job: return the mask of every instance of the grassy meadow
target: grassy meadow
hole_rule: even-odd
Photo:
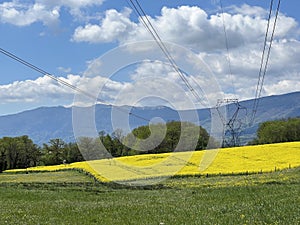
[[[0,208],[0,224],[154,224],[282,224],[299,224],[300,220],[299,196],[300,188],[300,169],[296,168],[270,173],[261,174],[225,176],[171,178],[158,185],[149,187],[131,188],[127,186],[116,186],[100,183],[82,173],[75,171],[65,171],[22,174],[0,174]]]
[[[226,149],[222,149],[218,152],[210,152],[208,157],[214,157],[210,165],[201,166],[201,162],[205,156],[206,152],[180,153],[174,153],[174,157],[167,154],[155,155],[147,155],[119,158],[117,162],[110,160],[99,160],[91,163],[78,163],[48,167],[38,167],[25,170],[6,171],[0,175],[0,224],[154,224],[290,224],[300,224],[300,154],[300,142]],[[159,172],[158,177],[170,175],[170,170],[164,171],[164,161],[171,167],[178,168],[180,157],[189,162],[173,176],[148,186],[135,186],[121,185],[114,182],[110,182],[101,175],[97,175],[97,179],[86,174],[95,174],[97,169],[109,165],[114,172],[122,172],[119,166],[131,166],[131,171],[122,174],[123,180],[134,179],[154,179],[154,171]],[[118,182],[122,175],[118,174],[114,177]],[[100,167],[92,167],[100,164]]]

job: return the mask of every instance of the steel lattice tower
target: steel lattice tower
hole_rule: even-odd
[[[240,137],[242,129],[242,127],[244,124],[243,119],[247,117],[246,116],[247,111],[245,107],[241,106],[238,100],[239,99],[218,99],[216,107],[216,109],[222,122],[223,126],[222,148],[223,147],[232,147],[239,146],[240,144]]]

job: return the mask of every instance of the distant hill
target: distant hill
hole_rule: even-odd
[[[35,109],[26,111],[12,115],[0,116],[0,137],[7,136],[16,136],[27,135],[37,144],[47,143],[51,139],[56,138],[60,138],[67,142],[74,142],[72,122],[72,108],[59,107],[42,107]],[[244,130],[244,141],[249,140],[254,137],[259,124],[265,121],[300,116],[300,92],[286,94],[261,98],[260,100],[256,118],[253,125]],[[131,116],[129,122],[131,129],[148,123],[145,119],[150,120],[155,117],[159,117],[166,121],[179,120],[179,114],[182,112],[186,113],[189,111],[176,111],[168,107],[162,106],[156,107],[133,107],[130,112],[140,117]],[[98,131],[104,131],[108,133],[112,133],[111,114],[112,106],[98,104],[95,108],[95,123]],[[210,117],[210,109],[199,109],[198,112],[200,120],[200,124],[209,131]],[[248,100],[239,103],[244,107],[251,111],[253,104],[253,100]],[[128,111],[129,106],[122,106],[119,111]]]
[[[260,123],[267,121],[281,119],[285,119],[295,117],[300,117],[300,92],[289,93],[289,94],[269,96],[270,97],[264,97],[260,99],[258,108],[254,122],[252,126],[245,129],[244,134],[247,140],[254,138],[257,129]],[[248,110],[252,109],[253,105],[253,100],[249,100],[241,102],[242,106],[246,107]],[[249,110],[247,113],[251,113]]]

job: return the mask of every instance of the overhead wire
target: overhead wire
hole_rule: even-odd
[[[225,40],[225,45],[227,53],[227,57],[226,57],[227,59],[229,71],[231,78],[233,77],[232,66],[230,56],[229,45],[227,31],[225,23],[224,12],[222,0],[220,0],[219,2],[220,4],[221,10],[222,16],[221,14],[222,19],[223,29]],[[231,80],[232,81],[232,85],[234,94],[235,96],[235,91],[233,81]],[[237,98],[236,95],[235,98]]]
[[[70,88],[75,91],[79,92],[91,98],[95,99],[99,102],[105,103],[104,102],[104,100],[97,98],[89,93],[59,78],[52,75],[46,71],[22,59],[11,53],[7,51],[2,48],[0,48],[0,52],[5,55],[26,66],[52,79],[61,84]]]
[[[162,40],[160,36],[152,24],[142,7],[138,0],[127,0],[128,5],[133,9],[139,18],[141,22],[146,29],[150,33],[154,40],[162,51],[165,56],[174,70],[179,76],[189,90],[194,96],[198,101],[205,105],[204,101],[203,100],[199,95],[183,73],[179,68],[176,63],[170,52]]]
[[[97,97],[98,96],[93,95],[88,92],[81,89],[61,79],[34,65],[24,60],[12,53],[3,49],[4,48],[0,48],[0,53],[1,53],[14,60],[35,71],[50,78],[63,85],[75,91],[84,95],[97,102],[104,104],[108,104],[108,103],[104,100]],[[150,120],[148,119],[131,112],[129,112],[126,110],[120,107],[116,107],[115,109],[122,112],[127,113],[130,115],[148,122],[150,122]],[[112,105],[113,104],[109,104],[110,105]]]
[[[265,57],[265,53],[267,45],[269,31],[270,27],[270,23],[272,14],[273,4],[274,0],[271,0],[270,5],[270,7],[268,17],[267,27],[264,40],[264,44],[262,53],[260,67],[259,71],[259,75],[257,83],[255,96],[253,105],[253,109],[252,116],[250,121],[252,121],[249,123],[252,123],[254,119],[256,112],[258,104],[258,98],[260,94],[259,87],[261,86],[262,80],[262,74]]]
[[[273,7],[273,1],[275,0],[271,0],[267,26],[267,29],[265,34],[264,45],[262,54],[260,67],[258,80],[256,90],[255,97],[253,105],[252,113],[250,121],[250,126],[254,122],[256,115],[262,90],[263,88],[265,77],[267,71],[270,55],[271,50],[277,23],[279,12],[281,1],[282,0],[278,0],[278,2],[276,10],[275,19],[273,25],[271,36],[269,41],[268,52],[266,53],[269,35],[270,26]]]

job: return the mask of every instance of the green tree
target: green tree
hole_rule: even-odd
[[[66,143],[64,150],[64,154],[63,154],[67,163],[70,163],[84,161],[84,159],[79,149],[77,144],[75,143],[68,143],[67,145]]]
[[[200,150],[205,149],[208,143],[209,137],[207,131],[203,128],[192,123],[186,122],[174,121],[169,122],[165,125],[160,123],[149,126],[142,126],[137,128],[133,130],[131,134],[127,135],[124,141],[128,143],[130,142],[134,149],[141,152],[150,153],[158,153],[175,151],[184,151],[195,150]],[[135,142],[133,141],[134,139],[132,136],[136,137]],[[157,145],[157,140],[161,141]],[[144,150],[149,149],[148,152]]]
[[[60,139],[51,139],[49,142],[49,144],[43,144],[43,148],[42,150],[43,154],[42,161],[43,161],[45,165],[54,165],[61,164],[66,160],[65,147],[66,145],[64,141]]]
[[[37,145],[35,145],[31,139],[28,136],[24,135],[25,136],[15,137],[4,137],[0,139],[0,171],[2,171],[6,169],[25,168],[37,165],[38,162],[40,157],[40,151]]]
[[[13,169],[17,168],[17,162],[19,158],[20,153],[19,148],[19,144],[17,139],[16,138],[8,137],[4,137],[2,140],[2,148],[6,149],[5,150],[6,160],[7,166],[6,164],[6,169]]]
[[[88,137],[80,137],[77,143],[81,153],[85,160],[95,160],[99,159],[108,158],[109,156],[101,140],[102,136],[98,138]]]
[[[96,159],[95,155],[93,154],[95,147],[96,149],[95,143],[95,139],[90,137],[80,137],[78,141],[77,140],[78,148],[79,146],[81,152],[83,156],[86,160],[91,160]]]
[[[117,149],[114,145],[115,143],[114,141],[109,134],[107,134],[103,137],[102,142],[108,152],[113,156],[117,156]]]
[[[283,142],[294,141],[299,141],[300,139],[300,118],[290,118],[286,120],[265,121],[267,122],[265,122],[260,124],[260,125],[257,131],[257,138],[250,142],[249,144],[266,144]]]
[[[36,166],[39,160],[41,155],[40,148],[35,144],[33,142],[28,136],[25,135],[20,137],[15,138],[16,140],[19,144],[19,153],[20,151],[19,159],[17,163],[17,168],[25,168],[29,167]]]
[[[122,129],[117,129],[112,133],[113,149],[112,156],[123,156],[128,155],[125,146],[123,144],[125,136],[124,137],[124,133]]]
[[[5,170],[6,170],[6,166],[7,166],[6,160],[5,149],[3,149],[0,145],[0,173]]]

